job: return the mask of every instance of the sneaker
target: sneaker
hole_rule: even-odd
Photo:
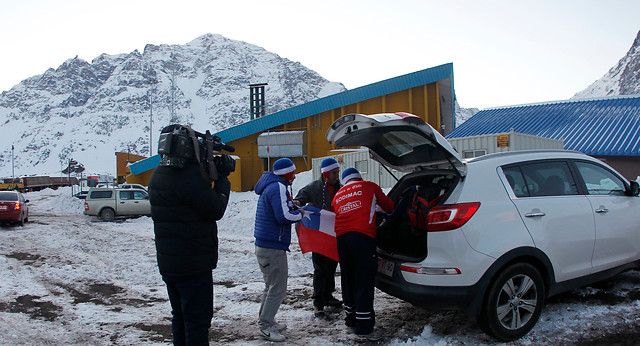
[[[314,316],[320,318],[325,316],[324,308],[319,307],[315,306],[314,307]]]
[[[373,342],[378,341],[382,339],[382,333],[378,330],[374,330],[372,333],[368,334],[356,334],[354,338],[358,341],[369,341]]]
[[[285,340],[286,338],[273,326],[272,326],[265,329],[259,329],[259,335],[263,338],[267,340],[277,342],[281,342]]]
[[[337,299],[332,296],[330,296],[327,300],[327,305],[330,306],[334,307],[338,307],[342,306],[342,301]]]
[[[273,326],[274,327],[280,332],[285,331],[283,330],[287,329],[287,325],[283,323],[280,323],[276,322]]]

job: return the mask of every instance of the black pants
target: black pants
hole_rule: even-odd
[[[343,299],[346,315],[345,322],[348,327],[355,327],[356,334],[369,334],[373,331],[375,324],[375,315],[373,307],[375,278],[377,270],[376,240],[360,232],[349,232],[337,237],[337,246],[340,259]]]
[[[314,291],[313,296],[315,306],[319,308],[325,308],[327,301],[335,290],[335,274],[338,262],[318,253],[312,253],[312,260],[314,268],[313,285]]]
[[[187,277],[173,277],[163,276],[163,280],[166,284],[172,309],[172,327],[173,341],[174,345],[208,345],[208,337],[211,320],[213,316],[213,285],[212,272],[210,271]]]

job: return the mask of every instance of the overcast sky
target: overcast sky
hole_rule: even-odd
[[[314,0],[168,1],[162,0],[114,0],[104,1],[82,0],[0,0],[0,91],[8,90],[26,78],[44,73],[48,68],[55,68],[76,55],[89,62],[102,53],[113,54],[128,53],[136,49],[142,52],[146,44],[184,44],[206,33],[220,34],[226,37],[255,44],[292,61],[298,61],[331,81],[342,82],[349,89],[446,63],[453,62],[455,88],[459,103],[464,107],[480,108],[567,99],[602,76],[625,55],[640,29],[640,1],[636,0],[504,0],[494,1],[472,0]]]

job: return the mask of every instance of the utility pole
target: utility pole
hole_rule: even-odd
[[[150,105],[150,110],[149,131],[149,157],[153,156],[153,142],[152,135],[153,131],[152,130],[153,114],[152,110],[153,106],[153,94],[155,87],[152,87],[149,91],[150,97],[149,95]]]
[[[14,145],[12,145],[11,150],[12,169],[12,188],[15,188],[15,179],[14,162]]]
[[[71,185],[72,189],[71,190],[71,194],[73,197],[74,191],[73,186],[71,183],[70,177],[71,169],[72,165],[73,166],[75,170],[76,165],[77,167],[78,162],[70,158],[68,162],[68,166],[67,169],[68,173],[68,178],[67,182]]]

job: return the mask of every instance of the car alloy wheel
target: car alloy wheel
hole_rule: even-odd
[[[503,341],[508,341],[516,339],[528,333],[536,323],[541,313],[545,295],[545,289],[540,272],[530,264],[518,263],[505,268],[492,282],[489,288],[488,295],[483,308],[480,324],[488,333]]]
[[[537,290],[533,281],[530,277],[524,274],[520,274],[510,278],[503,286],[500,291],[497,304],[497,312],[499,321],[504,328],[511,330],[517,330],[528,323],[536,309],[538,297]]]

